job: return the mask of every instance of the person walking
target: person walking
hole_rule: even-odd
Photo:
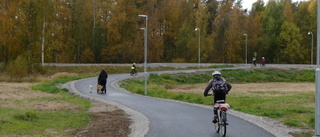
[[[262,57],[261,64],[262,67],[265,67],[266,63],[266,61],[265,57]]]
[[[253,57],[252,62],[253,62],[253,66],[256,67],[256,59],[257,58]]]
[[[102,69],[99,75],[98,80],[98,85],[101,85],[102,87],[101,91],[103,92],[101,93],[106,93],[106,85],[108,76],[107,72],[103,69]]]

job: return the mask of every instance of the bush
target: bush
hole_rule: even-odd
[[[172,63],[185,63],[186,62],[185,59],[181,58],[177,58],[175,59],[174,60],[173,58]]]
[[[19,120],[26,121],[33,121],[39,118],[39,117],[36,111],[27,111],[22,114],[18,114],[14,115],[14,118]]]
[[[10,61],[6,69],[9,74],[11,78],[15,78],[19,80],[21,80],[21,78],[26,77],[28,74],[28,62],[26,58],[27,57],[25,57],[21,55],[16,58],[16,59],[11,62]]]

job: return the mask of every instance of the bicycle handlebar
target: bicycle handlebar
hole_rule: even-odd
[[[213,96],[213,94],[207,94],[207,96]]]

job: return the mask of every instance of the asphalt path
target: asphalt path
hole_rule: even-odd
[[[215,132],[212,122],[213,112],[211,107],[201,107],[194,104],[186,103],[182,102],[156,98],[140,95],[130,93],[111,86],[111,83],[127,78],[132,77],[128,74],[119,74],[117,75],[109,75],[107,87],[107,94],[96,94],[96,89],[97,77],[80,80],[74,83],[75,87],[81,94],[102,100],[112,101],[139,112],[149,119],[148,127],[139,127],[142,128],[147,128],[146,135],[142,135],[140,136],[153,137],[219,137],[223,135]],[[227,114],[229,124],[227,127],[227,137],[272,137],[275,136],[264,129],[240,118]],[[179,71],[166,71],[164,72],[153,72],[156,73],[176,73]],[[181,72],[207,71],[205,70],[194,70],[186,71],[186,70]],[[89,92],[89,85],[93,85],[92,93]],[[144,76],[140,72],[139,76]]]

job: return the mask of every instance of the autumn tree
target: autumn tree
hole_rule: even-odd
[[[245,43],[245,39],[244,34],[243,36],[244,31],[243,27],[245,23],[246,16],[244,16],[244,13],[239,5],[235,5],[232,10],[230,16],[230,25],[225,33],[228,40],[227,41],[226,50],[227,50],[226,54],[226,58],[228,63],[233,62],[243,62],[245,59],[247,55],[247,49]]]
[[[231,15],[233,2],[229,1],[222,3],[221,7],[220,7],[214,24],[216,29],[215,34],[216,34],[215,37],[214,42],[215,40],[214,47],[214,51],[215,51],[213,56],[214,60],[214,62],[219,62],[226,63],[227,61],[226,56],[227,42],[228,40],[226,36],[226,32],[231,23],[230,16]]]
[[[280,2],[276,2],[275,0],[270,0],[267,4],[263,13],[262,14],[261,19],[263,32],[266,36],[263,40],[267,43],[265,49],[266,49],[261,55],[267,58],[270,64],[271,63],[279,63],[279,57],[281,56],[280,52],[280,48],[281,44],[279,34],[280,36],[281,28],[282,24],[284,23],[284,19],[283,14],[284,4]]]
[[[300,30],[300,34],[302,37],[300,43],[303,48],[305,52],[304,55],[306,60],[299,62],[301,63],[305,63],[309,62],[311,54],[311,49],[312,36],[307,34],[311,31],[314,36],[313,35],[314,41],[313,39],[314,43],[313,46],[317,45],[316,44],[316,34],[317,36],[316,29],[316,12],[315,14],[316,9],[313,3],[315,2],[311,1],[305,1],[307,2],[303,2],[299,3],[297,8],[298,8],[296,12],[293,16],[294,16],[294,23]],[[313,50],[314,57],[314,61],[316,59],[315,52],[316,54],[316,49],[314,46]]]
[[[263,0],[258,0],[257,2],[253,3],[251,10],[245,22],[247,24],[243,27],[245,28],[245,33],[247,33],[249,37],[248,40],[248,58],[251,59],[251,57],[256,56],[257,60],[260,61],[257,59],[261,59],[262,55],[266,49],[266,44],[264,40],[265,37],[266,39],[266,34],[265,36],[262,29],[261,14],[263,13],[264,9],[264,4],[265,4]],[[249,62],[251,61],[249,60],[248,60]]]
[[[142,62],[143,56],[143,47],[142,45],[143,39],[139,39],[144,35],[138,35],[138,31],[142,32],[137,28],[137,24],[139,19],[138,14],[137,3],[134,1],[119,0],[111,3],[111,9],[109,10],[107,15],[109,19],[105,25],[107,32],[106,37],[108,38],[106,42],[106,46],[102,50],[102,57],[104,61],[109,63],[116,62]]]

